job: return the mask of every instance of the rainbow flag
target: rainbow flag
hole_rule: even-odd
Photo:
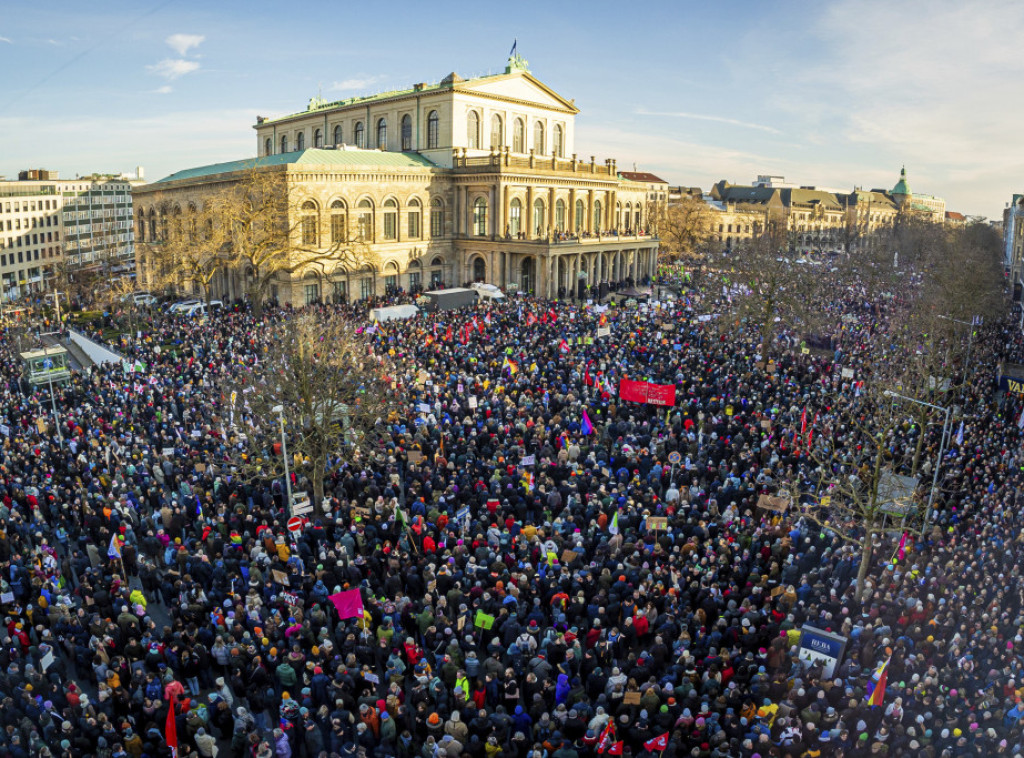
[[[891,657],[880,666],[873,678],[877,678],[877,682],[871,690],[867,698],[867,704],[870,706],[881,706],[883,703],[887,679],[887,670]]]
[[[519,367],[516,362],[511,360],[506,357],[503,364],[503,369],[508,369],[510,375],[514,375],[519,372]]]
[[[583,435],[587,436],[594,433],[594,428],[585,408],[583,411],[581,427],[581,431]]]

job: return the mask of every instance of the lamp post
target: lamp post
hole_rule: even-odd
[[[291,517],[292,494],[285,430],[285,423],[283,411],[283,405],[279,404],[270,409],[278,415],[280,426],[282,449],[282,455],[284,463],[284,471],[286,490],[285,514],[286,520]]]
[[[55,404],[55,398],[52,377],[52,373],[54,364],[52,358],[46,357],[43,363],[44,368],[47,372],[52,412],[54,424],[56,429],[60,447],[63,447],[63,437]]]
[[[970,327],[967,351],[964,364],[964,381],[961,385],[960,390],[960,399],[963,400],[963,389],[966,382],[968,366],[970,361],[970,357],[974,331],[974,327],[980,324],[980,317],[974,316],[971,321],[962,320],[943,315],[938,315],[938,318],[959,324],[966,325]]]
[[[925,516],[920,533],[924,534],[925,525],[930,521],[939,470],[942,462],[950,419],[950,408],[940,406],[894,392],[886,389],[883,393],[887,397],[900,399],[937,410],[943,412],[945,416],[939,450],[933,476],[933,480],[927,504]]]

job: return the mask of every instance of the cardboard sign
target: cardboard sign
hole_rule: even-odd
[[[469,396],[468,400],[468,404],[470,409],[477,409],[478,403],[476,396]]]
[[[849,379],[854,377],[854,370],[851,368],[843,368],[841,371],[841,376],[845,379]]]
[[[207,468],[205,464],[201,463],[196,463],[194,466],[195,471],[200,474],[205,473]]]
[[[639,705],[641,702],[641,693],[634,691],[624,693],[623,700],[623,705]]]
[[[579,555],[574,551],[569,549],[563,550],[560,560],[560,562],[565,565],[571,564],[577,557]]]
[[[41,659],[40,664],[43,670],[46,671],[54,662],[54,654],[52,649],[49,649]]]
[[[0,603],[5,604],[15,603],[15,596],[13,592],[6,592],[1,594],[0,595]]]
[[[610,336],[611,332],[611,326],[606,326],[604,327],[598,327],[596,335],[598,339],[599,338]]]
[[[493,616],[485,613],[481,610],[478,610],[474,620],[474,626],[488,630],[492,628],[495,620]]]
[[[530,454],[532,455],[524,456],[521,462],[521,466],[533,466],[536,462],[536,458],[535,454]]]
[[[288,574],[282,571],[278,570],[272,570],[272,574],[274,581],[281,585],[286,587],[289,586],[289,579]]]
[[[790,499],[783,497],[772,496],[763,494],[758,497],[757,507],[773,512],[780,513],[784,513],[788,508],[790,504]]]
[[[767,419],[762,419],[760,422],[761,428],[765,430],[770,430],[772,425],[771,420]]]
[[[648,517],[646,522],[647,530],[650,531],[663,531],[667,530],[667,517]]]
[[[424,460],[424,456],[421,451],[411,450],[407,452],[407,459],[410,464],[420,464]]]
[[[1,433],[5,436],[9,436],[10,434],[10,428],[6,425],[4,425],[0,424],[0,433]]]

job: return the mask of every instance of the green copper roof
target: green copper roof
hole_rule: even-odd
[[[894,188],[892,189],[891,194],[908,196],[912,194],[906,179],[906,172],[904,166],[901,171],[900,178]]]
[[[292,165],[354,167],[364,166],[375,167],[420,168],[432,168],[436,165],[417,153],[395,152],[350,149],[338,150],[307,149],[302,151],[298,151],[257,158],[251,158],[197,167],[176,172],[154,183],[164,183],[187,179],[193,179],[269,166]]]

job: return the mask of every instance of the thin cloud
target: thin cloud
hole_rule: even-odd
[[[174,89],[169,85],[165,85],[160,87],[153,91],[154,94],[170,94]]]
[[[197,47],[206,40],[204,35],[177,33],[166,38],[165,43],[170,47],[177,52],[179,56],[185,56],[190,49]]]
[[[198,70],[200,66],[199,62],[182,59],[165,59],[157,63],[146,67],[150,72],[166,79],[172,81],[180,77]]]
[[[0,42],[9,44],[13,44],[13,41],[9,38],[1,36],[0,37]]]
[[[361,90],[365,89],[381,81],[384,77],[376,75],[372,76],[354,77],[335,82],[329,85],[327,89],[334,92]]]
[[[781,134],[780,130],[770,126],[724,117],[705,114],[700,114],[685,112],[658,112],[648,111],[644,109],[639,109],[634,112],[638,115],[680,118],[713,122],[726,124],[734,126],[762,131],[772,134]]]

